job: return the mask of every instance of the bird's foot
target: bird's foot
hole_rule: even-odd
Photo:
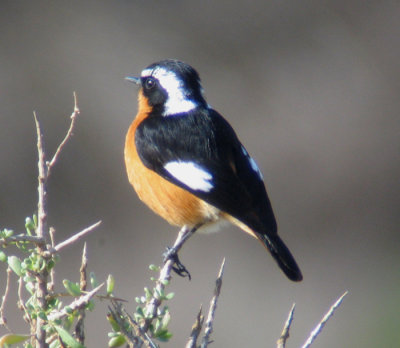
[[[163,260],[165,264],[168,260],[174,261],[173,262],[172,270],[178,275],[182,277],[188,277],[189,280],[191,280],[191,276],[189,272],[185,266],[180,262],[178,255],[176,251],[173,247],[167,247],[167,249],[164,253],[163,256]]]

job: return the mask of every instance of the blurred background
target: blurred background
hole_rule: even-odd
[[[262,170],[279,224],[280,234],[293,252],[304,274],[304,282],[297,284],[288,281],[259,243],[231,226],[216,234],[193,236],[179,255],[194,277],[192,281],[175,277],[170,288],[177,294],[170,302],[172,341],[164,347],[184,347],[200,304],[207,310],[220,262],[226,257],[225,275],[213,333],[213,347],[274,346],[293,301],[297,306],[288,346],[298,347],[334,301],[347,289],[349,294],[316,342],[314,347],[400,347],[399,317],[400,301],[399,169],[400,131],[400,34],[398,1],[121,1],[1,1],[0,5],[0,226],[23,232],[25,217],[35,213],[37,198],[36,138],[32,112],[36,111],[43,127],[48,155],[53,153],[68,127],[73,106],[73,91],[77,92],[81,111],[74,134],[53,171],[49,186],[49,224],[55,227],[58,242],[98,220],[104,221],[100,228],[87,237],[90,269],[102,281],[111,272],[116,278],[116,295],[129,300],[128,309],[135,310],[134,297],[143,294],[143,286],[151,286],[148,264],[161,262],[161,254],[175,239],[177,230],[156,216],[139,201],[127,180],[123,160],[124,137],[137,109],[137,88],[123,80],[124,76],[137,74],[149,64],[164,58],[177,58],[194,66],[200,73],[208,102],[228,119]],[[109,327],[106,320],[107,302],[102,302],[87,319],[87,347],[106,346]],[[78,281],[82,241],[62,251],[56,278]],[[6,310],[9,326],[18,333],[27,329],[10,301]],[[5,290],[5,266],[1,264],[0,292]]]

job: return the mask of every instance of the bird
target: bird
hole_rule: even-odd
[[[277,233],[277,224],[260,169],[238,138],[234,130],[227,120],[209,105],[206,101],[198,72],[188,64],[176,59],[165,59],[152,64],[142,70],[139,77],[125,77],[129,81],[138,85],[138,112],[128,130],[125,141],[124,156],[128,179],[139,197],[148,207],[172,225],[187,228],[192,232],[216,229],[225,222],[229,222],[258,240],[271,254],[285,275],[292,281],[301,281],[303,276],[292,254]],[[183,265],[177,269],[186,271]]]

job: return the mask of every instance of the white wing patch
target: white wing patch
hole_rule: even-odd
[[[168,96],[167,100],[165,104],[165,109],[162,116],[167,116],[187,112],[196,108],[197,107],[197,103],[189,98],[185,93],[183,82],[177,77],[175,73],[164,68],[158,67],[154,69],[146,69],[142,71],[141,76],[143,77],[152,76],[157,79],[164,90],[166,90]]]
[[[246,149],[242,146],[242,151],[243,153],[246,157],[253,171],[257,173],[257,174],[261,181],[262,179],[263,181],[263,177],[261,172],[255,161],[248,153]]]
[[[212,179],[212,175],[198,165],[192,162],[173,161],[165,164],[164,168],[176,179],[189,187],[194,190],[200,190],[205,192],[209,192],[213,188]]]

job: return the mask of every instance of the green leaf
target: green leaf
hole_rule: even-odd
[[[81,293],[80,286],[76,283],[74,283],[68,280],[69,279],[64,279],[63,282],[63,284],[68,293],[73,296],[79,296]]]
[[[160,269],[160,267],[153,264],[151,264],[150,266],[149,264],[149,269],[153,271],[159,271]]]
[[[24,341],[30,338],[31,337],[30,335],[12,334],[7,334],[1,337],[0,338],[0,347],[5,347],[6,345],[10,345],[19,343]]]
[[[7,239],[8,238],[12,236],[14,232],[12,232],[14,231],[9,229],[5,229],[1,231],[0,232],[0,237],[3,238]]]
[[[54,326],[55,329],[59,335],[59,336],[63,342],[64,343],[69,347],[72,348],[86,348],[81,344],[66,330],[63,327],[59,326]]]
[[[99,285],[94,272],[90,272],[89,276],[91,285],[93,289],[97,287]]]
[[[41,311],[39,312],[37,313],[39,314],[37,314],[39,318],[41,318],[43,320],[47,321],[47,314],[46,316],[45,312]]]
[[[163,300],[165,294],[163,289],[160,289],[154,288],[154,297],[159,300]]]
[[[0,251],[0,261],[2,262],[6,262],[7,260],[7,255],[2,251]]]
[[[52,259],[50,259],[47,263],[47,270],[50,271],[55,265],[55,261]]]
[[[13,256],[9,256],[7,260],[8,262],[8,264],[13,271],[20,277],[22,276],[21,261],[17,256],[11,255]]]
[[[109,322],[113,330],[116,332],[120,331],[120,328],[118,324],[115,320],[113,316],[112,317],[111,313],[108,313],[107,315],[107,319]]]
[[[46,266],[46,262],[42,256],[38,256],[35,260],[35,261],[33,265],[33,270],[39,272],[43,271]]]
[[[49,344],[49,348],[60,348],[61,346],[60,340],[59,339],[55,339]]]
[[[25,274],[23,277],[23,281],[26,283],[31,283],[36,282],[36,278],[30,275],[29,274],[29,273]],[[25,262],[22,262],[22,267],[24,263]]]
[[[175,293],[174,295],[174,292],[172,292],[170,293],[166,295],[165,294],[165,299],[170,300],[174,297]]]
[[[151,291],[146,287],[144,288],[145,296],[147,301],[151,299],[153,295]]]
[[[35,231],[36,225],[34,220],[33,220],[29,217],[28,216],[25,220],[25,226],[27,233],[27,234],[31,236],[34,231]],[[35,215],[34,218],[35,220]]]
[[[94,309],[95,305],[94,301],[90,300],[86,306],[86,309],[90,311],[92,311]]]
[[[34,294],[35,289],[35,285],[31,282],[27,283],[25,285],[26,290],[32,295]]]
[[[161,321],[161,325],[162,329],[167,330],[167,327],[171,319],[171,317],[169,311],[166,311],[166,312],[162,318]]]
[[[113,337],[109,340],[108,345],[110,347],[119,347],[126,343],[126,342],[125,338],[121,335],[120,335]]]
[[[155,321],[154,328],[153,327],[154,335],[157,336],[158,332],[160,332],[162,328],[161,325],[161,320],[157,318]]]
[[[136,312],[135,314],[140,318],[144,318],[145,316],[144,312],[142,307],[138,306],[137,305]]]
[[[115,281],[114,277],[110,274],[109,273],[106,284],[107,285],[107,289],[106,291],[108,295],[111,295],[114,289]]]
[[[170,281],[169,283],[169,280],[165,279],[160,281],[162,282],[161,283],[166,286],[169,285]]]
[[[155,337],[156,338],[161,341],[166,342],[173,336],[173,334],[167,330],[162,330],[156,334]]]
[[[22,261],[21,266],[24,269],[30,269],[32,265],[32,260],[30,258],[26,258]]]
[[[48,303],[48,307],[51,308],[53,308],[57,306],[59,301],[59,299],[55,297],[52,298],[50,297],[47,302]]]

